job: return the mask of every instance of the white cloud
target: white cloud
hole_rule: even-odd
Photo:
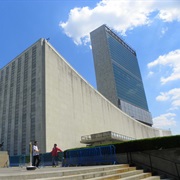
[[[165,113],[167,114],[163,114],[154,118],[153,119],[153,123],[154,121],[153,127],[160,128],[169,128],[176,125],[176,121],[175,120],[176,114],[172,113]]]
[[[160,56],[155,60],[149,63],[148,66],[149,69],[155,67],[159,66],[163,71],[163,66],[165,70],[165,71],[163,74],[162,72],[160,73],[165,75],[160,78],[161,84],[165,84],[171,81],[179,80],[180,78],[180,49],[177,49],[177,50],[169,52],[168,54],[162,55]]]
[[[166,101],[170,98],[169,97],[168,93],[161,92],[159,96],[156,97],[156,100],[159,101]]]
[[[159,15],[159,18],[166,22],[172,22],[174,20],[180,21],[180,17],[179,8],[178,8],[180,3],[177,1],[170,1],[168,2],[169,6],[169,7],[167,6],[162,8],[160,11],[158,17]],[[177,4],[177,8],[173,8],[176,6]]]
[[[175,20],[180,21],[180,17],[179,10],[180,5],[179,0],[162,0],[164,1],[158,0],[133,0],[135,1],[129,0],[125,0],[127,1],[122,0],[116,1],[118,0],[103,0],[97,3],[95,7],[91,9],[88,7],[83,7],[75,8],[70,10],[68,20],[65,22],[60,22],[59,26],[62,28],[67,36],[73,39],[74,43],[78,45],[85,44],[89,41],[89,33],[101,25],[106,24],[115,30],[125,36],[126,31],[131,30],[136,27],[150,24],[152,20],[151,21],[150,17],[154,11],[157,16],[156,17],[169,22]]]
[[[180,88],[174,88],[167,92],[161,92],[159,96],[156,97],[156,100],[159,101],[165,101],[169,100],[171,104],[171,106],[170,110],[174,110],[179,108],[180,106]]]
[[[161,32],[162,36],[161,34],[162,37],[168,30],[167,26],[166,28],[162,28]]]
[[[150,77],[154,75],[154,73],[155,72],[151,71],[148,73],[148,77]]]

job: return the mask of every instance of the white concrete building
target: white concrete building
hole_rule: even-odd
[[[29,154],[29,141],[37,140],[42,153],[51,151],[53,144],[56,143],[64,150],[70,148],[80,147],[84,146],[80,142],[81,136],[100,132],[111,131],[130,137],[137,139],[170,135],[170,131],[156,129],[134,120],[134,119],[123,112],[104,97],[76,72],[52,46],[44,39],[40,39],[14,59],[8,64],[0,70],[0,142],[4,142],[3,150],[8,150],[11,155]]]

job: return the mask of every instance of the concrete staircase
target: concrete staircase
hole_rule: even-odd
[[[150,173],[144,173],[143,170],[137,170],[136,167],[129,167],[129,165],[125,164],[121,164],[123,165],[117,165],[99,166],[83,167],[80,169],[72,169],[67,171],[68,167],[63,169],[65,170],[64,171],[58,172],[47,173],[36,175],[36,178],[32,177],[34,178],[29,177],[28,179],[45,180],[80,180],[84,179],[95,180],[113,180],[117,179],[126,180],[137,180],[141,179],[146,180],[160,180],[160,177],[158,176],[152,176],[152,174]]]

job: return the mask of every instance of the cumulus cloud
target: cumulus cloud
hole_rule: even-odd
[[[167,100],[171,102],[171,106],[170,110],[178,109],[180,106],[180,88],[174,88],[167,92],[161,92],[159,96],[156,97],[156,100],[159,101],[167,101]]]
[[[177,50],[169,52],[168,54],[162,55],[160,56],[155,60],[149,63],[148,66],[149,69],[155,67],[159,66],[163,71],[163,66],[165,71],[163,74],[166,74],[160,78],[161,84],[165,84],[171,81],[179,80],[180,78],[180,49],[177,49]]]
[[[156,100],[159,101],[166,101],[170,98],[168,94],[168,93],[161,92],[159,96],[156,97]]]
[[[153,119],[153,127],[160,128],[169,128],[176,125],[176,121],[175,120],[176,114],[172,113],[165,113],[167,114],[163,114],[154,118]]]
[[[178,1],[167,1],[167,6],[166,4],[164,8],[163,6],[161,10],[160,8],[159,15],[158,13],[159,18],[166,22],[172,22],[174,20],[180,21],[179,7],[179,3]],[[174,7],[177,6],[177,8]],[[172,2],[172,4],[170,3]]]
[[[149,25],[153,19],[150,18],[158,18],[163,21],[170,22],[175,20],[180,21],[180,16],[179,11],[180,3],[176,0],[170,0],[172,1],[166,0],[161,1],[159,0],[133,0],[135,1],[129,0],[125,0],[127,1],[122,0],[116,1],[118,0],[101,0],[94,8],[84,7],[77,7],[70,10],[68,18],[66,22],[60,22],[59,26],[62,28],[67,36],[73,39],[74,43],[78,45],[84,44],[84,45],[88,43],[90,39],[89,37],[89,33],[101,25],[106,24],[112,28],[116,31],[125,36],[126,31],[134,29],[136,27],[144,25]],[[156,16],[152,17],[152,15],[154,12]]]

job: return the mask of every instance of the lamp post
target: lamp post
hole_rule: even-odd
[[[28,170],[35,170],[36,168],[36,166],[32,166],[32,142],[29,143],[30,155],[30,165],[25,168]]]

